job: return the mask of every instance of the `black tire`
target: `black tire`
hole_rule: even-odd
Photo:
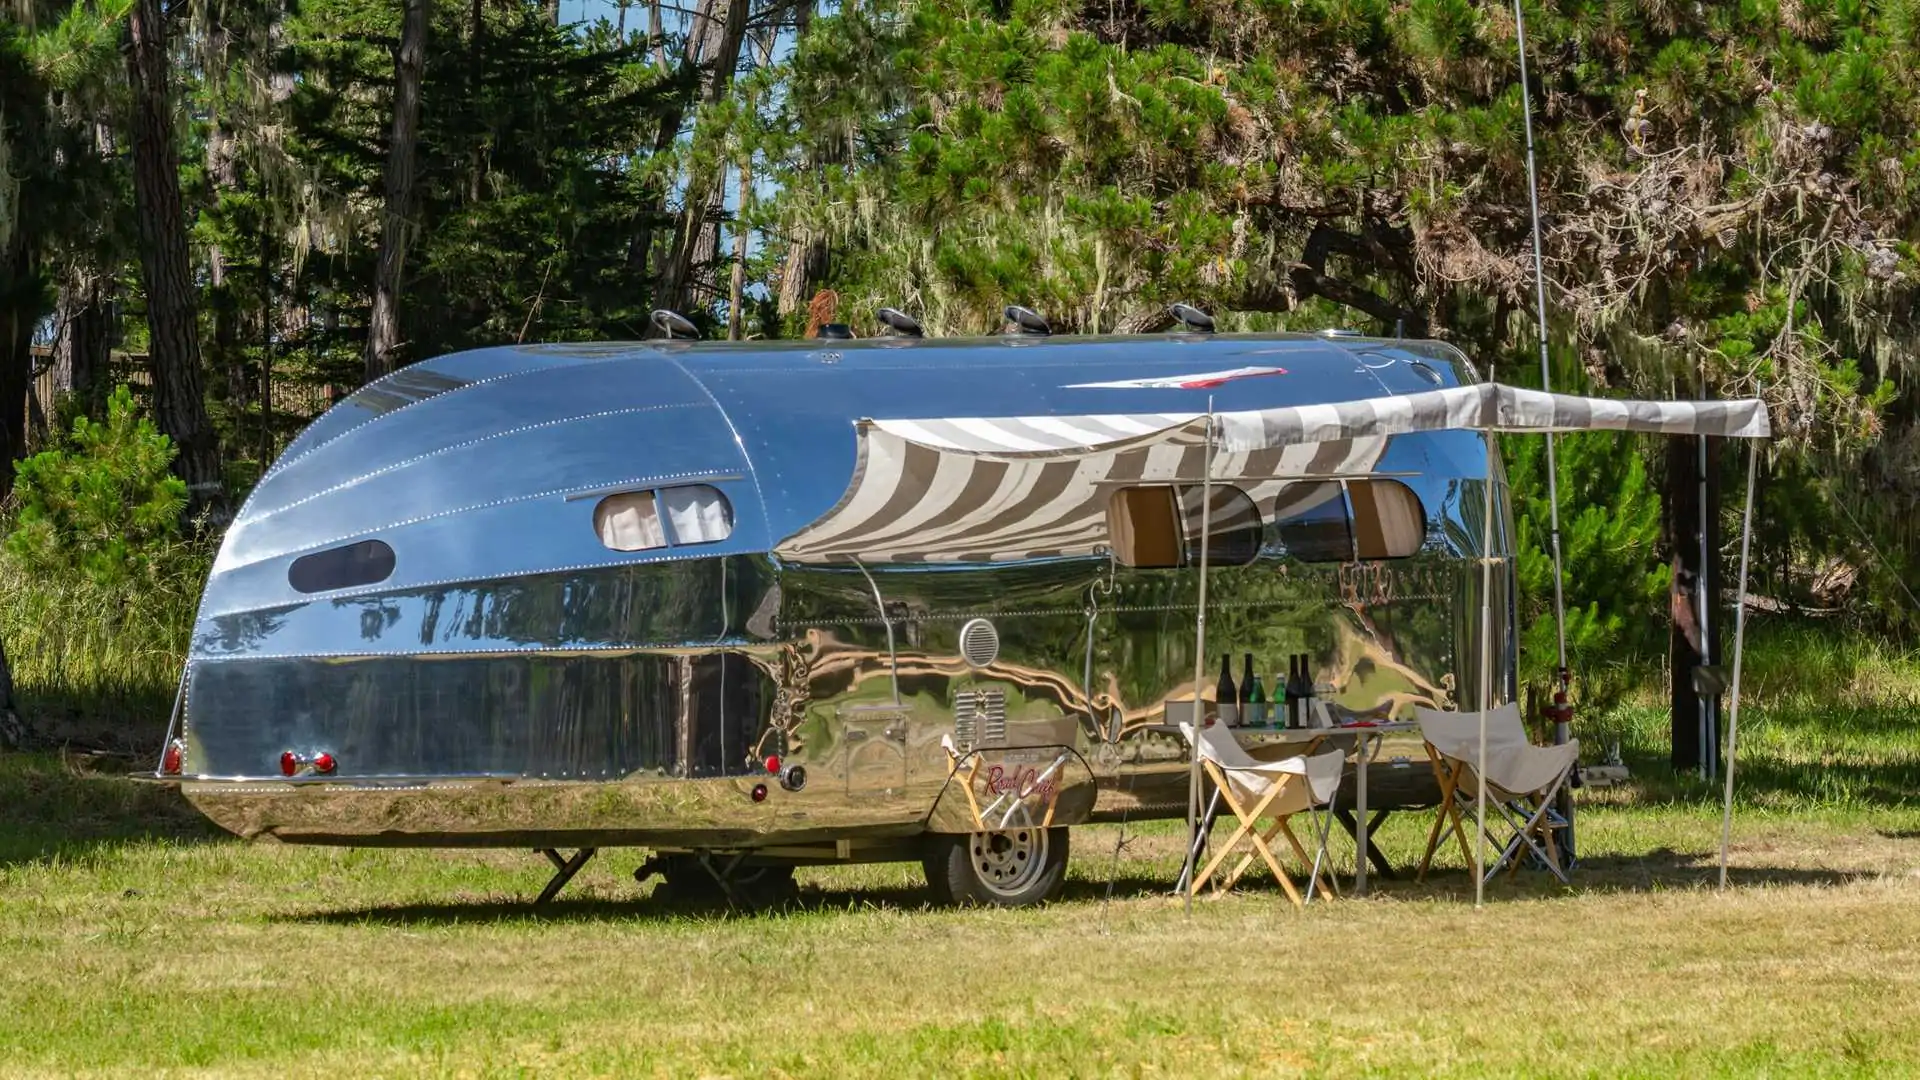
[[[663,882],[656,890],[656,897],[678,904],[705,907],[721,906],[729,902],[728,893],[696,856],[674,855],[664,858],[661,871]],[[752,910],[776,908],[794,899],[798,892],[794,879],[795,867],[788,865],[761,865],[737,868],[729,879],[733,903]],[[724,858],[715,857],[716,866],[725,866]]]
[[[923,859],[930,894],[935,904],[1022,907],[1043,904],[1057,897],[1064,885],[1069,854],[1069,830],[1064,827],[1041,828],[1032,826],[996,832],[964,835],[936,834],[929,837]]]

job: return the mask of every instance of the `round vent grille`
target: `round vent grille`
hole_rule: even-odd
[[[997,631],[987,619],[973,619],[961,627],[959,642],[962,655],[969,665],[978,668],[992,664],[997,657],[1000,645]]]

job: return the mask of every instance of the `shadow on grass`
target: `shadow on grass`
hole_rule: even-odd
[[[763,910],[728,909],[721,901],[704,903],[637,895],[631,899],[560,899],[536,907],[528,897],[417,904],[381,905],[278,916],[275,921],[324,925],[440,926],[503,923],[576,923],[618,921],[726,921],[854,912],[917,912],[934,910],[924,889],[902,886],[877,886],[862,888],[803,888],[793,902]],[[1515,875],[1503,873],[1487,884],[1484,896],[1489,904],[1585,894],[1630,894],[1691,890],[1717,885],[1717,863],[1711,855],[1690,855],[1660,848],[1643,856],[1605,856],[1581,861],[1567,887],[1542,870],[1523,868]],[[1070,878],[1055,906],[1097,907],[1110,896],[1115,902],[1164,898],[1170,907],[1178,907],[1170,876],[1128,871],[1110,882],[1088,878]],[[1421,884],[1413,881],[1411,868],[1388,880],[1370,876],[1370,895],[1404,902],[1428,900],[1472,902],[1472,877],[1465,869],[1438,867]],[[1784,867],[1730,867],[1729,886],[1837,886],[1876,876],[1870,872]],[[1235,887],[1236,894],[1269,899],[1284,908],[1288,903],[1271,877],[1250,875]],[[1341,877],[1337,884],[1345,895],[1351,889],[1351,878]]]
[[[191,807],[176,788],[128,779],[127,774],[137,768],[133,759],[101,756],[71,757],[37,754],[0,754],[0,866],[51,860],[77,860],[100,848],[149,839],[194,844],[228,836]]]
[[[1558,896],[1573,893],[1593,895],[1668,892],[1718,886],[1718,853],[1681,853],[1662,846],[1641,855],[1606,855],[1580,858],[1570,874],[1570,884],[1562,885],[1548,872],[1523,865],[1517,872],[1503,871],[1487,883],[1484,893],[1488,902]],[[1810,867],[1733,865],[1728,870],[1728,886],[1738,888],[1793,886],[1833,887],[1880,876],[1877,872]],[[1433,870],[1424,883],[1414,883],[1411,870],[1376,886],[1374,892],[1405,900],[1460,896],[1471,899],[1474,881],[1468,869],[1444,865]]]
[[[528,898],[496,898],[458,902],[370,906],[359,908],[318,911],[275,917],[275,921],[327,925],[359,925],[434,926],[533,921],[561,923],[638,920],[667,921],[693,919],[718,921],[853,912],[914,912],[935,910],[925,889],[908,886],[875,886],[858,888],[802,888],[795,899],[778,907],[759,910],[729,909],[723,901],[706,902],[664,898],[656,894],[624,899],[558,899],[537,907]],[[1124,874],[1112,882],[1112,898],[1119,901],[1172,895],[1171,882],[1156,875]],[[1070,878],[1056,904],[1097,905],[1109,895],[1108,881]],[[1271,880],[1253,885],[1254,891],[1280,892]]]

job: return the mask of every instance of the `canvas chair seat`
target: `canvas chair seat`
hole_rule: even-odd
[[[1541,790],[1563,775],[1578,759],[1579,747],[1576,739],[1557,746],[1537,746],[1528,740],[1517,705],[1510,703],[1488,713],[1486,741],[1486,777],[1489,788],[1508,794],[1523,794]],[[1479,713],[1451,713],[1417,708],[1416,715],[1424,739],[1441,754],[1466,766],[1466,779],[1477,783],[1474,764],[1479,755]]]
[[[1312,806],[1330,803],[1337,791],[1344,772],[1344,752],[1329,752],[1311,756],[1296,756],[1277,761],[1263,761],[1252,757],[1224,725],[1215,724],[1201,729],[1199,749],[1203,760],[1215,762],[1226,773],[1230,786],[1241,800],[1250,805],[1266,796],[1272,787],[1286,777],[1301,777],[1306,783],[1290,785],[1268,809],[1273,816],[1303,812]],[[1191,729],[1183,723],[1183,732]]]
[[[1244,839],[1252,848],[1215,887],[1216,894],[1223,893],[1235,884],[1256,857],[1263,859],[1296,907],[1311,899],[1317,887],[1336,890],[1320,873],[1332,824],[1331,806],[1344,773],[1345,753],[1339,750],[1266,762],[1251,757],[1225,725],[1218,724],[1195,731],[1191,723],[1181,722],[1180,729],[1199,754],[1203,766],[1240,823],[1232,835],[1192,881],[1188,892],[1196,894]],[[1296,856],[1309,867],[1307,891],[1304,899],[1268,845],[1283,835]],[[1290,819],[1303,812],[1309,815],[1318,844],[1312,857],[1291,828]],[[1263,830],[1256,826],[1262,820],[1273,822]]]
[[[1578,763],[1578,740],[1552,746],[1535,746],[1528,737],[1517,704],[1511,702],[1485,713],[1484,767],[1488,801],[1488,837],[1500,855],[1485,872],[1488,878],[1505,866],[1516,870],[1522,848],[1529,850],[1562,881],[1567,880],[1553,836],[1553,829],[1563,824],[1553,812],[1553,801]],[[1469,866],[1475,862],[1465,823],[1478,797],[1482,714],[1435,711],[1422,708],[1415,712],[1443,796],[1417,876],[1423,878],[1447,828],[1457,837]],[[1503,829],[1507,835],[1495,835],[1494,829]]]

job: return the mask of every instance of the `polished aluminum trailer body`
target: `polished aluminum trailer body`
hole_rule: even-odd
[[[1035,556],[999,550],[917,559],[913,539],[944,524],[907,519],[866,558],[784,558],[781,547],[837,509],[856,478],[861,420],[1243,410],[1413,393],[1474,381],[1466,359],[1445,344],[1316,336],[1169,335],[1164,337],[706,344],[673,341],[484,349],[423,362],[362,388],[303,433],[259,485],[227,533],[203,598],[175,719],[185,794],[210,817],[240,835],[347,845],[656,846],[841,856],[895,850],[923,833],[1178,815],[1187,807],[1188,752],[1164,730],[1168,704],[1192,699],[1197,569],[1130,569],[1098,543]],[[1403,559],[1308,562],[1287,550],[1265,496],[1257,552],[1210,570],[1207,671],[1255,652],[1263,681],[1304,652],[1340,708],[1390,712],[1476,701],[1486,435],[1439,430],[1392,436],[1368,466],[1411,487],[1425,516],[1419,551]],[[608,499],[645,491],[651,508],[691,490],[719,494],[727,521],[702,541],[628,552],[611,548],[599,520]],[[1512,693],[1511,523],[1502,487],[1493,530],[1496,697]],[[1290,473],[1258,455],[1217,484],[1272,493]],[[1046,513],[1045,490],[1001,495],[1006,513]]]

